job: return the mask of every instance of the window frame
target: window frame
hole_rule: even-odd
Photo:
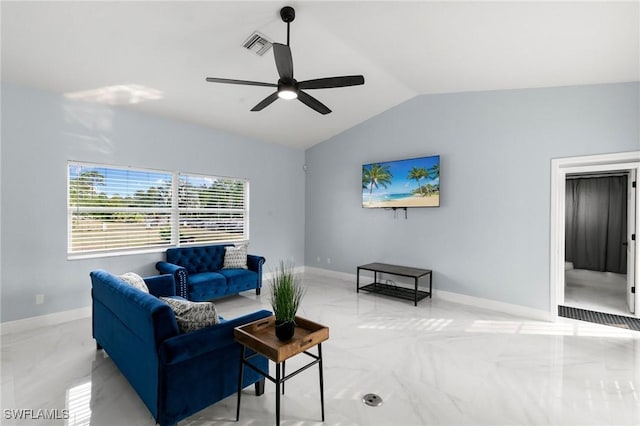
[[[67,259],[71,260],[80,259],[118,256],[159,252],[164,252],[167,248],[193,246],[208,244],[232,244],[245,243],[249,241],[250,221],[250,184],[249,179],[243,178],[207,175],[199,173],[193,173],[107,164],[68,160],[66,167],[67,179],[66,186],[67,226]],[[190,241],[180,241],[180,214],[185,210],[179,206],[180,179],[182,176],[195,177],[202,179],[208,179],[214,182],[221,180],[242,183],[242,189],[243,209],[228,209],[243,216],[242,221],[242,232],[238,238],[217,239]],[[104,169],[112,169],[117,171],[166,174],[171,176],[171,207],[123,207],[89,206],[72,205],[72,167],[91,169],[99,168]],[[120,248],[79,250],[72,251],[74,240],[73,235],[73,218],[79,213],[99,213],[103,212],[120,213],[169,213],[170,227],[170,237],[168,243],[148,246],[136,246],[132,245]],[[215,209],[207,208],[199,209],[189,208],[193,212],[205,212],[214,210],[224,213],[229,211],[219,207]]]

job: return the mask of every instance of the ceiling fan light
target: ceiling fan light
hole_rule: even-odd
[[[282,99],[288,100],[295,99],[298,97],[297,91],[293,89],[287,88],[285,88],[278,91],[278,96]]]

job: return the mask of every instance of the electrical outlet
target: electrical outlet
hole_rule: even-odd
[[[327,258],[327,264],[331,264],[331,258]]]
[[[321,261],[321,259],[318,255],[317,259],[317,263],[320,263]]]
[[[38,305],[44,304],[44,294],[36,294],[35,297],[35,303]]]

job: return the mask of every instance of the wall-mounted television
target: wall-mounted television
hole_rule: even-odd
[[[388,161],[366,164],[362,165],[362,208],[396,208],[419,207],[440,207],[440,155],[392,161]]]

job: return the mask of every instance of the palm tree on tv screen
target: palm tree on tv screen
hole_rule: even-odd
[[[428,177],[432,178],[433,179],[439,178],[439,163],[435,163],[428,171]]]
[[[369,169],[368,167],[363,167],[362,172],[362,189],[364,189],[368,188],[370,184]]]
[[[426,193],[430,195],[431,194],[434,192],[435,192],[435,187],[431,184],[426,184],[425,187]]]
[[[393,176],[389,169],[389,165],[381,165],[376,163],[371,165],[370,167],[366,167],[363,171],[363,186],[368,184],[369,192],[371,196],[374,186],[377,190],[380,186],[386,189],[388,185],[392,183],[391,179]]]
[[[416,180],[418,187],[416,191],[416,192],[421,193],[425,195],[423,191],[421,189],[420,181],[421,179],[425,179],[429,177],[429,172],[423,167],[415,167],[415,166],[410,169],[408,176],[406,178]]]

